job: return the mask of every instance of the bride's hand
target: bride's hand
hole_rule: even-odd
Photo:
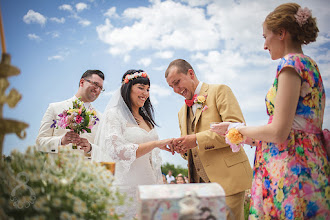
[[[160,142],[158,147],[159,149],[167,151],[172,153],[173,156],[174,154],[174,149],[173,142],[174,138],[170,138],[172,139],[166,139],[158,141]]]
[[[227,132],[228,126],[232,123],[230,122],[223,122],[216,124],[212,125],[210,130],[216,133],[221,136],[225,136],[226,130]]]

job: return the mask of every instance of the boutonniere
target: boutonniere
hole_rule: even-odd
[[[194,101],[194,102],[197,106],[198,110],[199,109],[203,108],[202,111],[203,112],[208,109],[208,106],[203,104],[206,102],[204,101],[206,101],[207,95],[200,95],[196,97]]]

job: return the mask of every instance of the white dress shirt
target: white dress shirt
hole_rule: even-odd
[[[201,82],[199,82],[198,86],[197,86],[195,91],[194,94],[195,95],[196,93],[198,97],[199,94],[203,83]],[[195,114],[197,109],[197,105],[195,103],[192,105],[192,109],[194,116]]]

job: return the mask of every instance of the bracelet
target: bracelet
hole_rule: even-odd
[[[92,150],[92,144],[90,142],[90,151],[86,153],[90,153]]]

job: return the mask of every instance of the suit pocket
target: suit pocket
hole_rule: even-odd
[[[229,157],[225,158],[225,162],[228,167],[234,166],[235,165],[239,163],[241,163],[247,161],[247,158],[243,157],[245,156],[240,153],[233,153],[235,154]]]

